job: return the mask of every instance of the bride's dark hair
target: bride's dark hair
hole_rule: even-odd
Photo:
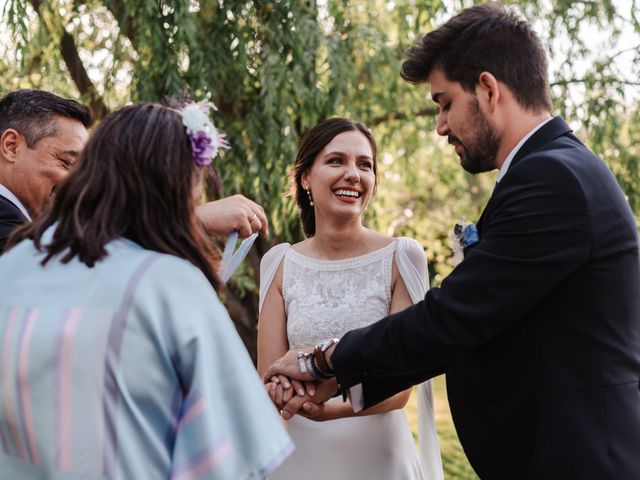
[[[10,239],[10,246],[24,239],[32,239],[37,249],[48,253],[41,264],[45,264],[54,256],[60,254],[63,264],[76,257],[90,267],[107,255],[105,246],[115,238],[126,237],[146,248],[186,259],[201,270],[215,289],[219,288],[220,282],[216,272],[220,257],[219,252],[206,236],[204,230],[195,213],[194,184],[202,175],[194,161],[180,113],[158,104],[140,103],[123,108],[108,115],[95,130],[68,178],[60,184],[51,207],[44,215],[31,224],[23,226],[16,230]],[[43,233],[55,223],[55,230],[50,243],[43,243]]]
[[[378,180],[377,169],[377,148],[373,136],[364,124],[345,118],[334,117],[322,121],[306,132],[301,141],[299,150],[292,170],[290,195],[293,195],[300,210],[300,215],[304,232],[309,237],[315,235],[315,215],[308,196],[301,182],[302,175],[310,170],[317,156],[322,150],[327,145],[339,134],[350,131],[358,131],[366,137],[371,145],[373,168],[376,185]]]

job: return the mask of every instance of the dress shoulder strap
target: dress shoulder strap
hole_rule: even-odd
[[[399,273],[403,280],[406,286],[413,304],[423,300],[426,293],[429,288],[428,277],[427,263],[424,251],[419,243],[414,239],[407,237],[399,237],[396,253],[396,261]]]
[[[288,250],[292,246],[288,243],[281,243],[271,248],[262,258],[260,265],[260,278],[259,301],[259,311],[261,311],[267,292],[274,278],[279,266]]]

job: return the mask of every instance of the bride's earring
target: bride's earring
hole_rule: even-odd
[[[310,189],[308,188],[309,187],[305,188],[307,194],[309,198],[309,202],[312,207],[314,206],[314,204],[311,193]]]

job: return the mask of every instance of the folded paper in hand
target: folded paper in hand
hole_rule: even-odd
[[[238,249],[234,252],[238,237],[238,231],[234,231],[228,236],[225,247],[222,260],[219,271],[220,280],[226,284],[245,258],[259,233],[255,233],[243,240]]]

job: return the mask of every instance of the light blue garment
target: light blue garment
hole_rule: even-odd
[[[90,269],[76,259],[65,265],[54,259],[43,268],[39,263],[43,258],[29,241],[24,241],[0,258],[0,478],[15,480],[40,478],[67,479],[236,479],[263,478],[294,449],[223,305],[202,273],[186,260],[146,250],[129,240],[117,240],[108,245],[108,256]]]

